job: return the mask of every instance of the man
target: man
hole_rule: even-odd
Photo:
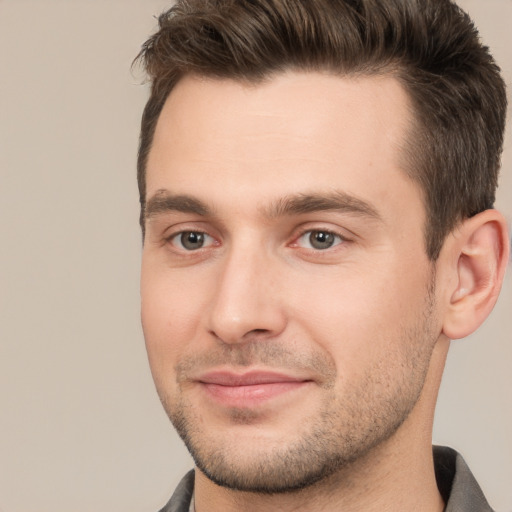
[[[497,299],[508,258],[507,223],[493,207],[505,122],[506,96],[498,69],[467,16],[448,0],[184,0],[160,17],[160,30],[144,45],[141,55],[153,87],[143,116],[138,170],[144,243],[141,285],[143,326],[151,369],[164,408],[195,460],[196,470],[186,476],[163,511],[383,511],[491,511],[461,456],[448,448],[431,448],[431,435],[435,402],[450,341],[468,335],[484,321]]]

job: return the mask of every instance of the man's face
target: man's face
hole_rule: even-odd
[[[245,85],[231,81],[184,78],[170,95],[159,119],[147,168],[147,216],[142,268],[142,320],[151,368],[163,406],[194,457],[199,468],[217,483],[238,489],[277,492],[305,486],[362,457],[395,433],[419,399],[440,326],[435,314],[432,268],[426,256],[423,236],[424,212],[419,188],[404,173],[400,150],[410,123],[407,97],[396,81],[388,77],[342,78],[320,73],[287,73],[260,85]]]

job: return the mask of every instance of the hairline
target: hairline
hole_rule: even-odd
[[[404,128],[405,132],[403,139],[396,149],[400,152],[398,169],[408,178],[412,180],[419,190],[425,216],[423,229],[425,242],[425,251],[429,256],[429,214],[426,193],[426,186],[421,182],[422,172],[421,168],[424,164],[425,156],[423,149],[418,156],[417,145],[412,140],[416,138],[420,139],[428,128],[422,121],[412,93],[403,77],[407,67],[401,62],[396,60],[383,63],[366,64],[352,69],[342,70],[320,65],[308,67],[296,65],[277,70],[269,70],[258,76],[236,76],[226,73],[224,77],[218,74],[193,70],[183,73],[174,81],[158,107],[159,111],[153,122],[145,151],[144,160],[139,162],[139,171],[143,177],[144,191],[143,203],[141,203],[140,222],[143,238],[145,233],[145,228],[147,193],[147,165],[152,148],[157,127],[164,107],[173,91],[184,79],[193,78],[200,80],[217,81],[227,80],[250,87],[257,87],[289,72],[310,73],[322,73],[341,78],[367,78],[379,76],[392,78],[399,84],[407,98],[407,108],[409,112],[408,125]]]

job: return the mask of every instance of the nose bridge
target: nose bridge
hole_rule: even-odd
[[[283,312],[276,293],[276,283],[274,278],[276,274],[276,260],[272,255],[265,251],[263,245],[253,236],[249,235],[231,245],[225,256],[222,268],[217,277],[215,293],[211,304],[210,317],[210,330],[221,340],[226,343],[240,343],[246,340],[252,334],[271,336],[278,334],[284,327],[285,321]]]

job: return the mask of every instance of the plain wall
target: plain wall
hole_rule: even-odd
[[[161,408],[148,369],[140,323],[138,283],[141,246],[135,173],[135,159],[140,116],[148,91],[129,67],[141,44],[157,25],[154,17],[170,3],[162,0],[0,0],[0,221],[1,228],[0,301],[0,512],[125,511],[154,512],[164,503],[191,462]],[[463,453],[497,512],[512,512],[512,286],[510,271],[502,295],[493,315],[476,335],[453,343],[440,396],[434,441],[454,446]],[[461,0],[460,4],[469,10],[505,72],[508,84],[512,83],[512,2],[508,0]],[[512,220],[512,146],[509,126],[498,205]]]

